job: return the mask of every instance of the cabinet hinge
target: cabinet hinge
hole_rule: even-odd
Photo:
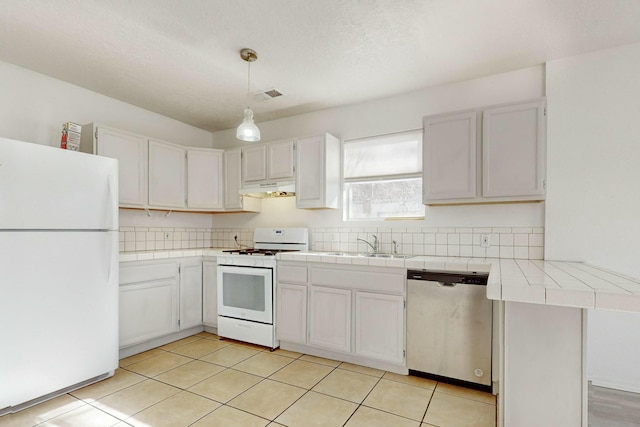
[[[98,128],[96,128],[95,131],[95,138],[97,142],[98,136]]]
[[[178,323],[178,327],[182,326],[181,325],[181,321],[179,318]]]
[[[403,350],[403,358],[406,359],[406,350]]]
[[[181,266],[179,266],[178,271],[180,274],[181,272]]]
[[[546,189],[547,187],[546,183],[546,180],[544,180],[543,183],[543,189],[547,190]]]
[[[405,310],[406,308],[406,300],[403,300],[403,306]]]
[[[547,107],[544,107],[544,116],[547,116]]]

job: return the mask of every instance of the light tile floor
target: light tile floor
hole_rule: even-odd
[[[56,398],[20,412],[0,417],[0,427],[51,426],[97,427],[114,426],[178,427],[183,426],[206,427],[222,426],[245,427],[285,426],[294,427],[357,427],[361,426],[426,427],[432,426],[447,427],[494,427],[496,415],[495,397],[490,394],[415,377],[400,375],[364,367],[282,350],[270,352],[265,348],[228,340],[221,340],[215,334],[203,333],[121,360],[120,367],[113,377]]]

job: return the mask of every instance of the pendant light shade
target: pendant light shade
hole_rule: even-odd
[[[236,138],[243,141],[252,142],[260,141],[261,138],[260,131],[253,121],[253,112],[248,106],[244,110],[244,118],[242,123],[237,127]],[[251,49],[245,48],[240,51],[241,58],[248,63],[248,73],[247,96],[250,92],[250,63],[257,60],[257,53]]]
[[[236,134],[236,138],[243,141],[254,142],[260,141],[261,137],[259,128],[255,124],[253,118],[253,112],[248,106],[244,111],[244,119],[242,123],[238,126]]]

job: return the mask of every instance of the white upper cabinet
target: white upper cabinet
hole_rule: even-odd
[[[440,115],[425,118],[423,122],[423,190],[425,203],[431,200],[441,200],[467,198],[472,198],[476,196],[476,159],[477,147],[476,143],[477,125],[476,112],[467,112],[456,114]]]
[[[544,192],[545,131],[544,102],[539,101],[529,103],[513,105],[483,110],[483,187],[482,196],[487,197],[518,196],[542,196]]]
[[[240,195],[241,181],[242,177],[241,172],[242,157],[240,149],[224,151],[223,159],[224,163],[224,206],[225,210],[234,211],[243,211],[260,212],[261,208],[261,200],[248,197],[244,197]]]
[[[292,180],[295,174],[294,159],[294,140],[291,139],[245,147],[242,148],[242,181],[247,183],[268,182],[274,182],[280,180]]]
[[[111,158],[118,159],[119,175],[119,204],[123,207],[145,207],[147,203],[147,138],[142,136],[95,124],[90,124],[82,126],[81,151]]]
[[[185,208],[185,148],[181,146],[159,141],[149,140],[149,205],[153,207],[178,208]]]
[[[267,144],[267,179],[293,179],[295,171],[294,162],[294,140],[286,140],[284,141],[271,143]]]
[[[481,108],[474,111],[457,112],[424,118],[424,139],[423,188],[425,204],[478,203],[544,200],[546,128],[545,119],[545,99],[537,99],[532,101]]]
[[[220,209],[224,208],[223,190],[223,150],[189,148],[187,151],[187,207],[194,209]]]
[[[241,196],[239,192],[241,185],[241,152],[240,148],[235,150],[228,150],[224,152],[224,173],[225,177],[224,182],[224,205],[225,209],[241,209]]]
[[[335,137],[329,134],[299,139],[296,144],[296,207],[313,209],[324,208],[338,209],[340,205],[341,193],[340,164],[340,141]]]
[[[266,147],[267,146],[263,144],[252,146],[242,148],[242,182],[262,181],[267,179]]]

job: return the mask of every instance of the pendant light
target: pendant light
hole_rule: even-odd
[[[253,121],[253,111],[247,106],[244,110],[244,121],[237,127],[236,138],[243,141],[254,142],[260,141],[261,138],[260,131]],[[245,48],[240,51],[241,58],[248,63],[248,80],[247,93],[249,96],[250,90],[250,63],[257,60],[257,53],[251,49]]]

